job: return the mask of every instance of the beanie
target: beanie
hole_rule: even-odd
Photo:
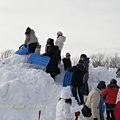
[[[58,31],[57,34],[59,36],[63,36],[63,33],[60,31]]]
[[[110,82],[110,84],[117,84],[117,81],[115,79],[111,79]]]
[[[65,91],[62,91],[60,98],[67,99],[71,98],[71,93],[67,91],[63,90]]]
[[[99,90],[106,89],[106,85],[104,81],[99,81],[98,86],[97,84],[97,88],[101,89]]]
[[[50,38],[47,39],[47,44],[49,44],[51,46],[55,45],[54,44],[54,40]]]
[[[67,52],[66,55],[66,57],[70,57],[71,56],[69,52]]]

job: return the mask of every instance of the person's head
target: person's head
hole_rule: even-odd
[[[63,36],[63,33],[60,31],[57,32],[57,37],[62,36]]]
[[[47,44],[51,45],[49,46],[54,46],[54,40],[50,38],[47,39]]]
[[[97,84],[97,89],[98,87],[101,91],[107,88],[106,87],[105,81],[99,81],[98,86]]]
[[[25,35],[29,35],[31,31],[31,28],[29,27],[27,27],[25,33]]]
[[[83,60],[87,58],[87,55],[85,54],[81,54],[80,59]]]
[[[66,55],[66,57],[70,57],[71,56],[69,52],[67,52]]]
[[[117,81],[115,79],[111,79],[110,81],[110,85],[111,84],[117,85]]]
[[[64,92],[63,90],[60,96],[60,99],[64,99],[66,103],[70,104],[71,105],[72,104],[71,93],[67,91],[64,90]]]

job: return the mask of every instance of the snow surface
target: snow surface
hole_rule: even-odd
[[[12,57],[5,59],[0,59],[0,111],[0,120],[37,120],[38,118],[38,111],[41,110],[41,120],[55,120],[56,110],[56,105],[58,101],[62,88],[63,90],[62,84],[64,73],[63,64],[60,64],[59,67],[61,70],[61,75],[60,73],[57,77],[56,75],[56,81],[53,80],[50,76],[50,74],[45,73],[45,68],[41,67],[28,63],[27,62],[27,56],[25,56],[13,55]],[[106,84],[108,84],[110,80],[110,79],[115,78],[118,82],[118,86],[120,83],[120,78],[116,78],[116,69],[107,69],[102,67],[94,68],[90,65],[90,71],[89,86],[90,90],[95,86],[97,85],[98,81],[102,80],[106,81]],[[79,120],[83,119],[81,113]],[[120,93],[118,96],[118,100],[120,100]]]

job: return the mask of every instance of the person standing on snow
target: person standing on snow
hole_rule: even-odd
[[[60,31],[58,32],[57,33],[57,38],[55,42],[55,45],[59,47],[58,54],[58,63],[61,63],[61,51],[63,48],[64,42],[66,41],[66,37],[62,35],[64,34]]]
[[[85,103],[86,106],[91,109],[92,115],[89,117],[84,117],[84,120],[101,120],[100,117],[99,113],[98,110],[99,112],[98,108],[100,101],[101,97],[101,93],[106,87],[106,86],[104,81],[99,81],[99,82],[96,88],[93,88],[91,92],[89,94]]]
[[[50,57],[50,60],[47,66],[46,67],[46,71],[48,74],[49,72],[51,76],[54,80],[55,78],[55,76],[60,73],[60,69],[58,67],[58,59],[57,54],[58,50],[58,46],[55,46],[54,44],[54,40],[50,38],[48,38],[47,43],[48,44],[50,45],[47,47],[46,53],[42,54],[47,56]]]
[[[71,110],[72,104],[71,93],[67,91],[64,90],[64,92],[63,90],[60,96],[60,98],[57,104],[56,109],[56,120],[74,120],[75,118],[76,117],[77,119],[80,114],[80,112],[79,111],[75,112],[72,112]]]
[[[114,111],[114,115],[116,120],[120,120],[120,101],[118,101],[115,107]]]
[[[111,80],[109,85],[107,85],[107,87],[102,93],[102,95],[105,99],[106,108],[107,120],[112,120],[110,119],[115,120],[114,113],[114,109],[116,105],[117,95],[118,95],[119,87],[117,84],[117,81],[114,79]]]
[[[72,93],[75,98],[77,101],[79,105],[85,104],[84,103],[83,88],[83,79],[85,72],[84,65],[83,67],[83,62],[81,59],[81,62],[75,66],[74,66],[70,68],[68,68],[68,71],[73,72],[72,79],[71,78]],[[78,90],[78,94],[77,96],[77,92]],[[78,97],[79,95],[79,99]]]
[[[64,67],[65,72],[67,68],[72,67],[72,62],[71,64],[70,55],[71,57],[70,53],[67,52],[66,55],[67,56],[62,59],[64,66]]]
[[[35,34],[34,30],[29,27],[28,26],[25,32],[26,38],[24,44],[26,46],[28,46],[28,54],[33,53],[34,53],[38,43],[38,40]]]
[[[85,72],[86,71],[83,79],[84,83],[83,84],[83,93],[84,95],[88,95],[89,93],[88,81],[89,77],[89,61],[90,63],[89,59],[86,54],[81,54],[79,62],[82,60],[85,62],[83,63],[85,68]]]

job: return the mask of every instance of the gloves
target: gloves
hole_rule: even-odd
[[[75,111],[75,115],[76,117],[80,116],[80,111],[76,112]]]
[[[94,120],[98,120],[98,118],[94,118]]]
[[[80,116],[80,111],[76,112],[75,113],[75,120],[78,120],[78,116]]]

